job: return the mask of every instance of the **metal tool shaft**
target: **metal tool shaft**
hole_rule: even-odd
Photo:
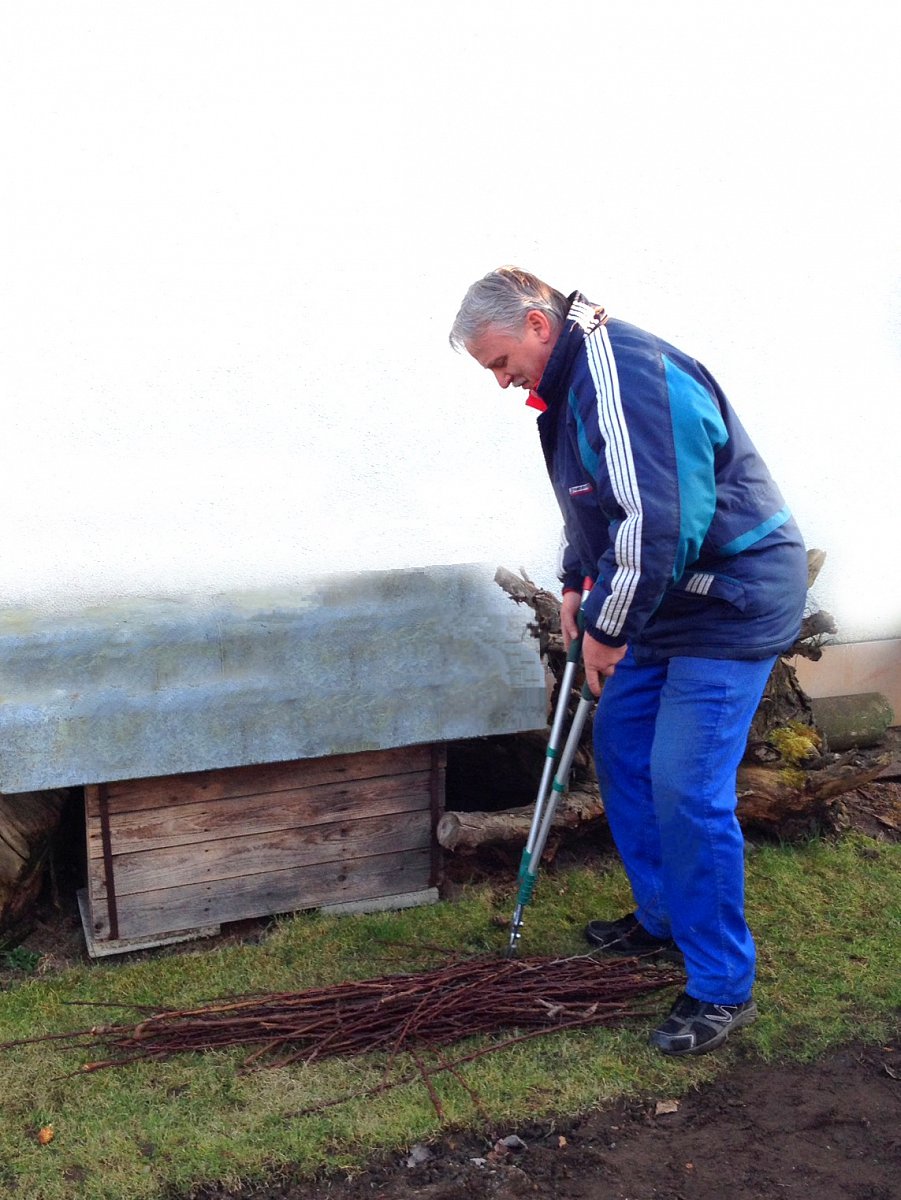
[[[580,742],[586,719],[595,699],[586,682],[583,686],[566,742],[550,787],[545,795],[540,793],[529,836],[520,864],[518,876],[519,888],[511,924],[506,957],[511,957],[515,954],[521,934],[525,906],[531,898],[537,880],[538,870],[551,828],[560,796],[566,792],[573,761]]]
[[[581,656],[583,637],[582,615],[580,611],[578,633],[568,646],[566,662],[560,685],[540,782],[537,792],[532,820],[518,870],[518,897],[511,922],[507,956],[514,955],[520,935],[524,909],[534,889],[538,867],[547,839],[560,792],[565,790],[571,766],[578,744],[587,711],[581,711],[585,694],[593,700],[590,691],[584,687],[571,730],[561,756],[561,747],[570,694]],[[583,604],[592,587],[592,579],[585,578],[581,600]]]

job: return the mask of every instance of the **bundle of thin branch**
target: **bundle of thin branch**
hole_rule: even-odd
[[[267,1065],[279,1066],[339,1055],[350,1056],[381,1050],[393,1055],[420,1047],[439,1048],[479,1034],[518,1029],[526,1037],[559,1029],[611,1024],[642,1014],[642,1001],[650,994],[683,981],[681,973],[663,968],[645,969],[637,959],[601,960],[589,954],[568,958],[478,959],[459,962],[426,973],[400,974],[297,992],[231,999],[188,1010],[154,1011],[136,1024],[99,1027],[49,1037],[87,1048],[104,1047],[109,1057],[84,1064],[81,1071],[91,1071],[140,1059],[163,1059],[179,1053],[240,1046],[257,1047],[244,1062],[246,1067],[267,1059]]]

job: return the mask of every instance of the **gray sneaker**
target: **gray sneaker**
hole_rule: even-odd
[[[723,1005],[696,1000],[683,992],[677,999],[666,1019],[650,1036],[650,1044],[666,1055],[699,1055],[715,1049],[725,1041],[731,1032],[753,1022],[759,1013],[753,998],[739,1005]]]

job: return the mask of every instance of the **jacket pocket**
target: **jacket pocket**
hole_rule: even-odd
[[[732,577],[712,572],[695,572],[689,571],[669,590],[680,595],[719,599],[727,602],[741,612],[746,611],[748,599],[745,585]]]

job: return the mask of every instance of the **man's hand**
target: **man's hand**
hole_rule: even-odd
[[[565,651],[568,651],[571,643],[579,634],[578,621],[578,614],[581,603],[581,594],[574,591],[565,592],[562,598],[560,611],[561,629]]]
[[[612,676],[616,666],[625,655],[628,646],[610,647],[588,636],[584,636],[582,647],[582,656],[587,681],[590,689],[596,697],[600,694],[601,678]],[[564,593],[561,604],[560,615],[564,649],[568,651],[571,643],[579,634],[578,615],[581,604],[581,597],[579,593],[572,591]]]
[[[602,677],[613,676],[616,666],[627,652],[627,645],[612,647],[604,644],[586,635],[583,640],[582,655],[587,683],[593,695],[600,696]]]

